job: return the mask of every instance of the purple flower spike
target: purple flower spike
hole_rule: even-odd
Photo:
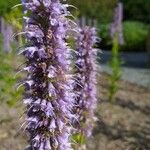
[[[27,106],[26,116],[27,128],[30,138],[30,146],[26,149],[35,150],[71,150],[71,145],[69,139],[71,130],[70,123],[71,125],[71,120],[74,116],[71,112],[74,102],[72,90],[73,90],[72,83],[70,76],[68,71],[70,66],[69,53],[70,49],[68,47],[66,42],[67,32],[71,30],[70,20],[65,17],[70,13],[67,10],[68,5],[63,4],[58,0],[21,0],[24,7],[24,11],[26,15],[25,20],[25,26],[24,30],[26,37],[28,43],[21,53],[26,57],[27,61],[25,68],[23,70],[27,71],[28,75],[26,80],[24,83],[26,89],[24,102]]]
[[[76,93],[75,103],[74,112],[76,114],[79,121],[75,121],[75,124],[74,124],[77,129],[77,133],[80,133],[87,137],[91,136],[92,129],[96,120],[96,118],[94,114],[97,102],[96,79],[96,68],[97,70],[96,63],[96,57],[97,51],[98,50],[93,47],[95,43],[96,43],[98,39],[96,35],[96,31],[95,28],[86,27],[82,29],[81,29],[76,41],[76,48],[77,52],[76,59],[75,68],[76,80],[75,82],[74,89]]]
[[[110,30],[110,34],[111,38],[115,38],[113,37],[117,38],[118,43],[121,45],[125,44],[124,43],[123,32],[122,26],[123,18],[123,5],[120,1],[115,9],[113,23],[111,25]]]

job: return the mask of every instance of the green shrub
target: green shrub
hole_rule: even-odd
[[[146,38],[147,38],[149,30],[148,31],[148,26],[144,24],[139,22],[135,22],[127,21],[128,22],[124,22],[123,29],[124,36],[125,42],[125,46],[124,44],[123,49],[132,50],[141,50],[145,49]]]
[[[145,45],[149,30],[149,29],[148,25],[143,24],[145,23],[130,21],[125,21],[123,24],[123,30],[124,38],[125,42],[123,46],[120,47],[120,50],[127,51],[134,51],[145,50]],[[106,49],[110,48],[111,44],[111,40],[109,34],[109,29],[110,25],[108,24],[104,24],[99,26],[99,35],[102,39],[102,46],[100,46],[104,49]]]
[[[23,90],[19,89],[17,92],[16,87],[16,85],[17,81],[15,80],[19,80],[21,76],[20,76],[21,74],[16,77],[15,78],[16,70],[17,66],[18,66],[20,61],[19,58],[16,57],[16,53],[13,51],[9,53],[3,52],[1,49],[0,52],[0,103],[6,103],[10,106],[14,106],[21,98],[21,91]]]

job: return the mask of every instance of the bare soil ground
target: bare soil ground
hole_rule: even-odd
[[[99,102],[97,111],[97,115],[99,119],[95,128],[93,132],[93,136],[89,142],[89,150],[150,150],[150,90],[138,86],[125,81],[119,81],[119,90],[116,96],[116,101],[112,103],[108,101],[107,96],[108,83],[107,76],[104,72],[102,75],[98,77],[99,87]],[[19,119],[23,111],[22,104],[18,104],[18,108],[10,108],[3,104],[0,107],[0,150],[23,150],[26,145],[26,137],[23,131],[24,130],[20,130],[20,125],[24,119]]]
[[[98,77],[99,85],[99,90],[100,96],[99,94],[100,99],[97,112],[99,119],[98,123],[97,121],[97,126],[94,130],[94,136],[92,140],[89,145],[89,149],[98,150],[150,150],[150,90],[144,88],[128,82],[124,81],[120,81],[119,84],[119,90],[116,96],[116,101],[112,103],[107,99],[107,94],[108,84],[107,75],[103,73],[102,75]]]

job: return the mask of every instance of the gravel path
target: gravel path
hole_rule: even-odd
[[[121,54],[121,57],[124,62],[124,64],[122,66],[122,79],[129,81],[133,83],[135,83],[141,86],[143,86],[147,88],[150,88],[150,69],[149,64],[148,57],[147,53],[125,53]],[[111,57],[111,53],[106,51],[105,50],[101,56],[101,71],[102,71],[106,72],[110,74],[111,73],[111,69],[110,68],[107,64],[108,61]]]
[[[136,84],[150,89],[150,69],[135,68],[123,67],[122,68],[122,79],[133,83],[137,83]],[[107,65],[103,65],[105,64],[101,65],[101,71],[104,72],[111,74],[111,68]]]

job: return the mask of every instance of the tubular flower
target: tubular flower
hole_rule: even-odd
[[[74,113],[76,114],[79,121],[74,121],[74,124],[77,129],[77,133],[80,133],[85,136],[89,137],[91,134],[92,129],[94,124],[93,123],[96,119],[96,118],[94,114],[96,106],[97,101],[96,90],[96,59],[97,49],[93,48],[93,47],[96,42],[98,38],[96,36],[96,32],[95,28],[86,27],[82,29],[81,29],[76,41],[76,49],[77,53],[76,56],[75,69],[76,79],[74,87],[74,90],[76,94],[75,101]]]
[[[65,17],[70,14],[67,10],[68,4],[63,4],[58,0],[22,0],[22,4],[24,8],[25,16],[25,24],[24,31],[26,38],[27,43],[25,47],[21,52],[25,57],[27,61],[24,70],[28,72],[27,78],[24,82],[25,88],[25,97],[24,102],[27,106],[26,115],[26,121],[27,125],[26,129],[28,132],[30,137],[28,150],[71,150],[71,145],[69,140],[70,134],[70,119],[75,116],[71,112],[73,105],[72,80],[68,76],[70,64],[69,53],[70,50],[66,42],[66,35],[68,30],[71,30],[70,20]]]

